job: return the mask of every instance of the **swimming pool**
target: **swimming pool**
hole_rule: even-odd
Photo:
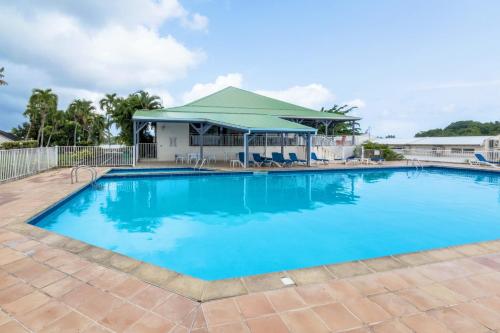
[[[141,260],[196,277],[209,280],[244,276],[430,249],[500,238],[500,173],[467,171],[439,168],[426,168],[421,170],[394,169],[281,172],[263,174],[175,175],[167,177],[148,177],[100,178],[98,189],[88,187],[36,218],[31,222],[43,228]]]
[[[120,168],[112,169],[106,173],[109,175],[135,174],[156,173],[169,173],[188,172],[211,171],[208,169],[197,169],[190,167],[175,167],[171,168]]]

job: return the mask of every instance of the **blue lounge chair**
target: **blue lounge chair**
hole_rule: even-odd
[[[316,163],[321,162],[328,165],[329,161],[328,159],[322,159],[318,158],[315,152],[312,152],[311,155],[311,160],[315,161]]]
[[[307,161],[302,159],[298,159],[297,155],[295,154],[297,153],[289,153],[290,161],[291,159],[292,163],[299,164],[303,164],[305,165]]]
[[[272,155],[272,161],[281,167],[282,166],[290,166],[292,165],[292,161],[283,157],[283,154],[277,152],[273,152]]]
[[[474,156],[475,156],[477,160],[475,164],[486,166],[496,167],[500,167],[499,166],[493,163],[488,161],[481,153],[475,153]]]
[[[265,166],[270,166],[272,165],[272,161],[271,159],[262,157],[259,153],[254,153],[252,154],[254,162],[260,166],[264,165]]]
[[[243,167],[244,165],[244,152],[239,152],[238,155],[239,160]],[[254,165],[252,166],[261,166],[259,165],[254,161],[253,161],[248,158],[248,165],[250,166]]]

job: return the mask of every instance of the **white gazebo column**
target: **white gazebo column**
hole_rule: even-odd
[[[282,131],[281,136],[281,153],[284,157],[284,134]]]
[[[248,166],[249,154],[249,133],[244,133],[243,138],[245,139],[243,140],[244,146],[244,163],[243,163],[245,168],[249,167]]]
[[[307,133],[306,136],[306,163],[309,168],[311,165],[311,153],[312,141],[312,137],[311,133]]]

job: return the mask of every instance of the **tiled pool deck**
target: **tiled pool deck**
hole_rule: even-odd
[[[84,183],[70,185],[69,169],[57,169],[0,186],[0,332],[277,332],[500,332],[500,241],[488,242],[413,254],[236,279],[208,282],[187,277],[25,224],[27,219],[74,191]],[[286,288],[279,279],[289,275],[297,284]]]

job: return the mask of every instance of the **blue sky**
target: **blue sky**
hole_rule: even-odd
[[[149,1],[130,0],[101,2],[97,0],[81,2],[50,0],[42,6],[37,1],[21,0],[14,5],[0,0],[0,66],[5,66],[9,86],[0,88],[0,129],[8,129],[19,122],[31,89],[37,87],[51,87],[61,96],[61,109],[73,98],[82,97],[97,101],[103,93],[116,92],[123,94],[139,89],[148,89],[162,97],[166,105],[181,104],[230,84],[315,108],[350,102],[361,107],[356,112],[363,118],[362,127],[377,135],[395,134],[399,137],[411,136],[417,131],[446,125],[452,121],[470,119],[482,121],[500,120],[500,1],[313,1],[235,1],[193,0],[178,2],[174,0]]]

